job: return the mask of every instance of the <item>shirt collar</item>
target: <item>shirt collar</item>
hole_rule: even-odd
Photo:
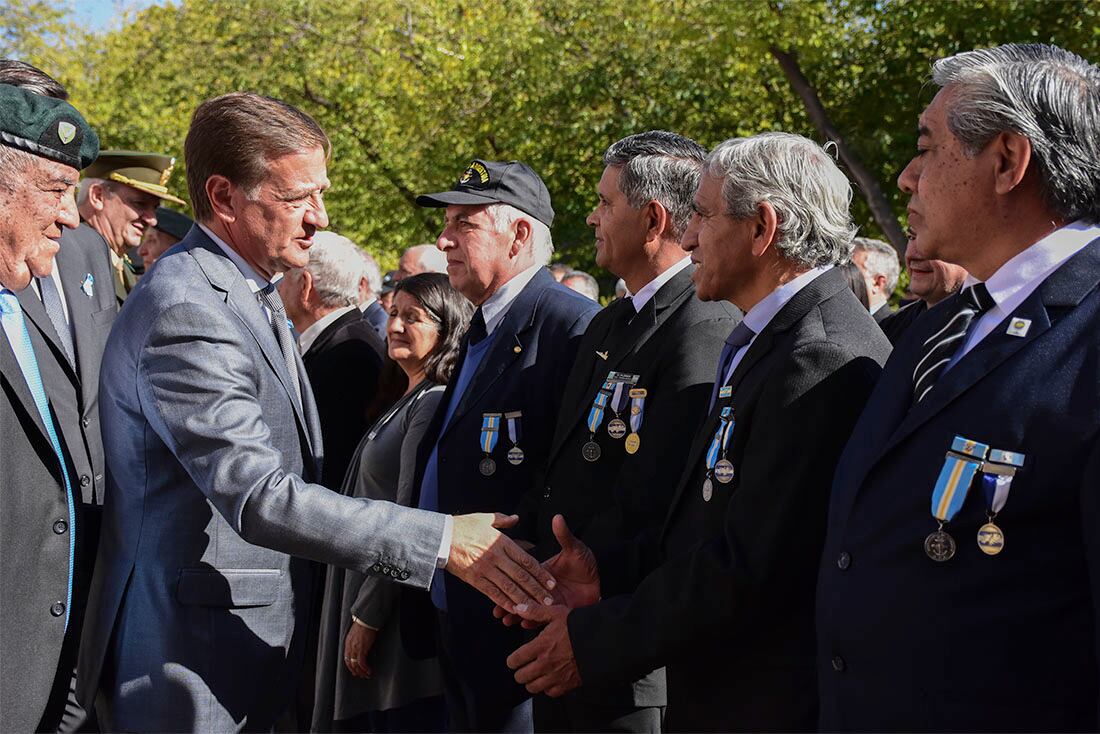
[[[657,293],[659,289],[690,264],[690,256],[685,256],[684,258],[668,268],[647,284],[638,290],[637,294],[632,296],[632,300],[636,313],[640,313],[642,309],[651,298]]]
[[[317,339],[326,328],[342,316],[356,308],[355,306],[346,306],[331,312],[319,319],[304,330],[300,335],[298,341],[301,354],[307,353]]]
[[[799,292],[819,276],[831,269],[833,265],[829,265],[809,270],[777,288],[750,309],[744,318],[745,324],[756,334],[760,334],[781,309]]]
[[[1081,219],[1052,232],[1006,262],[984,283],[994,301],[999,306],[1015,301],[1014,297],[1027,287],[1041,282],[1063,263],[1086,246],[1090,242],[1100,236],[1100,225],[1092,224]],[[963,286],[967,287],[979,282],[974,276],[968,276]]]
[[[256,293],[262,290],[272,283],[277,283],[281,278],[281,274],[269,281],[261,276],[233,249],[204,224],[198,223],[199,228],[220,248],[240,272],[249,286],[251,292]]]
[[[373,297],[368,300],[362,303],[358,306],[359,310],[364,313],[373,303],[377,302],[378,299]]]
[[[536,264],[525,270],[518,273],[502,285],[481,305],[482,313],[486,326],[486,335],[490,335],[503,319],[513,301],[544,265]]]

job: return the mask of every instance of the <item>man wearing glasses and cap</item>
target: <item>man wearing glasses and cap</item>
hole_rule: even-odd
[[[157,222],[156,210],[163,200],[183,205],[184,201],[168,192],[167,185],[176,159],[169,156],[151,153],[119,150],[103,151],[96,163],[87,170],[80,187],[77,200],[81,226],[66,236],[63,247],[76,240],[84,247],[105,246],[112,269],[114,290],[119,302],[124,300],[137,281],[137,273],[127,254],[128,250],[139,246],[145,233],[155,227]]]

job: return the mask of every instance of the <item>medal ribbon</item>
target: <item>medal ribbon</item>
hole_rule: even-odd
[[[627,392],[628,383],[620,381],[615,384],[611,406],[616,418],[625,407],[623,397]]]
[[[637,389],[630,391],[631,405],[631,413],[629,423],[631,432],[637,434],[641,426],[644,413],[644,405],[647,394],[645,390]]]
[[[499,436],[499,430],[501,414],[497,413],[487,413],[483,415],[483,421],[480,440],[480,444],[483,451],[488,455],[492,453],[496,446]]]
[[[592,434],[596,433],[603,421],[605,410],[610,397],[611,383],[605,382],[602,388],[597,392],[589,414],[587,424],[589,429]]]
[[[505,415],[507,422],[509,440],[512,442],[513,446],[517,446],[521,437],[521,425],[520,420],[523,414],[519,411],[507,413]]]
[[[721,422],[717,430],[706,455],[706,467],[708,471],[713,469],[718,461],[720,452],[724,456],[734,422],[732,406],[725,406],[721,412]]]
[[[989,450],[988,445],[956,436],[945,459],[932,494],[931,503],[931,513],[941,524],[952,520],[964,503],[975,474],[981,466]]]
[[[983,467],[982,485],[990,515],[996,515],[1006,504],[1013,478],[1017,469],[1022,466],[1025,458],[1022,454],[995,449],[990,452],[988,459]]]

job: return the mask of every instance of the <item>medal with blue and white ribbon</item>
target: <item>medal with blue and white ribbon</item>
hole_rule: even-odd
[[[608,422],[607,431],[612,438],[617,440],[623,438],[627,433],[627,425],[620,417],[620,413],[625,409],[628,398],[628,389],[631,383],[624,381],[620,381],[615,384],[610,405],[611,409],[615,416],[612,420]]]
[[[992,449],[982,468],[982,487],[987,506],[987,523],[980,528],[977,537],[978,547],[987,555],[997,555],[1004,549],[1004,534],[1000,527],[993,522],[1006,503],[1014,476],[1017,470],[1023,466],[1025,455],[1019,453]]]
[[[499,437],[501,413],[484,413],[480,437],[480,446],[485,455],[479,465],[479,470],[482,475],[488,477],[496,472],[496,464],[491,455],[495,448]]]
[[[624,447],[628,454],[634,454],[640,449],[640,437],[639,432],[644,414],[644,405],[648,392],[643,388],[634,388],[629,391],[629,396],[631,400],[630,417],[630,435],[627,436]]]
[[[726,457],[726,448],[735,423],[732,406],[727,406],[722,408],[720,415],[720,423],[709,447],[705,459],[707,472],[704,480],[702,492],[704,501],[708,502],[712,499],[714,488],[712,478],[723,484],[729,483],[734,478],[734,466]]]
[[[521,438],[521,425],[522,411],[514,411],[503,414],[507,424],[509,440],[512,442],[512,448],[508,451],[507,458],[510,464],[514,465],[518,465],[522,463],[524,459],[524,452],[518,445]]]
[[[943,529],[956,515],[964,503],[975,475],[980,470],[989,450],[989,446],[957,435],[945,457],[945,462],[938,476],[931,498],[931,513],[938,522],[938,528],[924,539],[924,549],[929,558],[937,562],[949,561],[956,553],[956,544],[952,536]]]
[[[602,388],[597,392],[588,416],[587,425],[590,432],[590,439],[582,447],[582,456],[586,461],[595,462],[600,458],[602,451],[599,444],[595,442],[595,435],[602,423],[613,386],[611,382],[605,382]]]

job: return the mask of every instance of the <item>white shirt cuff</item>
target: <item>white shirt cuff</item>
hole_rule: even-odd
[[[446,514],[441,542],[437,554],[437,568],[442,569],[446,568],[449,558],[453,532],[453,517]]]

